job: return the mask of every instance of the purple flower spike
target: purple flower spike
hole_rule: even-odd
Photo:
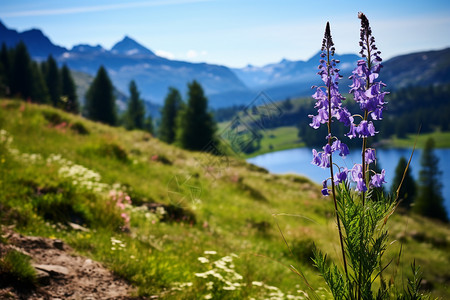
[[[372,120],[381,120],[385,103],[384,96],[388,93],[381,91],[385,84],[377,80],[382,66],[380,63],[382,60],[379,56],[380,53],[377,49],[367,17],[362,12],[357,15],[361,20],[360,41],[361,49],[360,54],[364,59],[358,60],[357,67],[353,70],[351,78],[353,83],[350,87],[350,93],[352,93],[355,101],[359,104],[361,109],[365,112],[364,116],[368,115]],[[365,138],[373,136],[377,133],[373,124],[367,117],[357,126],[356,134],[352,129],[347,135],[350,139],[357,136],[360,138]]]
[[[386,183],[385,178],[385,170],[383,169],[380,174],[376,174],[372,176],[370,183],[370,186],[373,187],[377,187],[377,188],[381,187],[383,183]]]

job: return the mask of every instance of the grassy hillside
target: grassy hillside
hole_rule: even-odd
[[[334,259],[339,257],[336,229],[331,200],[320,195],[320,188],[305,178],[292,175],[275,175],[241,160],[218,158],[201,153],[185,151],[163,143],[144,132],[113,128],[64,113],[53,108],[16,101],[0,100],[0,220],[2,225],[14,225],[15,230],[23,234],[62,239],[82,254],[99,261],[138,288],[139,295],[173,299],[301,299],[311,291],[301,278],[291,272],[287,266],[292,265],[301,270],[315,291],[329,298],[323,282],[311,265],[310,257],[314,242]],[[426,285],[436,297],[449,298],[450,228],[446,225],[414,216],[397,215],[390,219],[392,244],[385,258],[395,260],[386,271],[385,278],[395,273],[399,281],[409,276],[409,265],[414,259],[423,268]],[[292,258],[283,240],[280,229],[292,249]],[[401,248],[402,258],[397,265],[396,258]],[[7,243],[7,239],[1,238],[0,243]]]

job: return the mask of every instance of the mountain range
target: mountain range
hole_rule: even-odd
[[[85,73],[94,77],[101,64],[106,68],[114,84],[119,91],[126,92],[130,81],[134,79],[144,99],[157,105],[161,105],[170,86],[177,87],[183,95],[187,90],[187,83],[195,79],[201,83],[209,100],[210,106],[214,108],[250,103],[258,93],[263,90],[274,100],[311,95],[311,85],[321,83],[316,73],[319,57],[319,52],[306,61],[293,61],[284,59],[279,62],[260,67],[249,65],[243,68],[229,68],[225,66],[205,63],[193,63],[169,59],[159,56],[127,35],[109,50],[97,45],[80,44],[68,49],[54,44],[38,28],[20,32],[7,28],[0,20],[0,42],[12,47],[22,40],[27,46],[31,56],[36,60],[44,60],[51,54],[60,64],[67,64],[71,70]],[[381,79],[388,84],[391,90],[412,85],[423,85],[450,82],[450,48],[440,50],[408,54],[395,57],[384,62],[384,68]],[[352,54],[337,55],[336,58],[340,60],[339,67],[344,78],[348,78],[359,56]],[[343,81],[342,86],[349,85],[347,79]]]

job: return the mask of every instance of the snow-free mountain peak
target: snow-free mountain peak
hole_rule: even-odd
[[[130,56],[136,55],[140,55],[155,56],[155,54],[144,46],[140,44],[128,36],[125,36],[122,40],[117,43],[112,47],[111,52],[115,54],[120,54]]]
[[[91,46],[93,45],[84,44],[80,44],[72,47],[71,52],[86,53],[93,54],[91,53],[104,52],[106,51],[101,45]]]

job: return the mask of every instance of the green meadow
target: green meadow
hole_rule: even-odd
[[[275,175],[235,157],[217,157],[203,153],[186,151],[164,143],[144,131],[129,131],[89,121],[47,106],[11,100],[0,100],[0,220],[2,225],[11,225],[22,234],[48,237],[65,241],[79,253],[98,261],[138,288],[136,296],[157,296],[162,299],[302,299],[314,293],[327,300],[331,296],[324,282],[312,265],[311,256],[315,244],[334,260],[340,262],[339,245],[332,200],[321,196],[320,187],[303,177],[292,175]],[[450,262],[450,229],[448,225],[416,216],[396,212],[388,222],[391,243],[386,253],[384,278],[391,278],[399,284],[405,284],[410,272],[410,264],[414,259],[423,271],[424,285],[434,297],[449,298]],[[265,131],[259,153],[301,146],[294,126]],[[77,230],[70,224],[79,224],[84,230]],[[300,275],[293,273],[288,266],[294,266]],[[7,239],[1,238],[0,243],[8,243]]]

